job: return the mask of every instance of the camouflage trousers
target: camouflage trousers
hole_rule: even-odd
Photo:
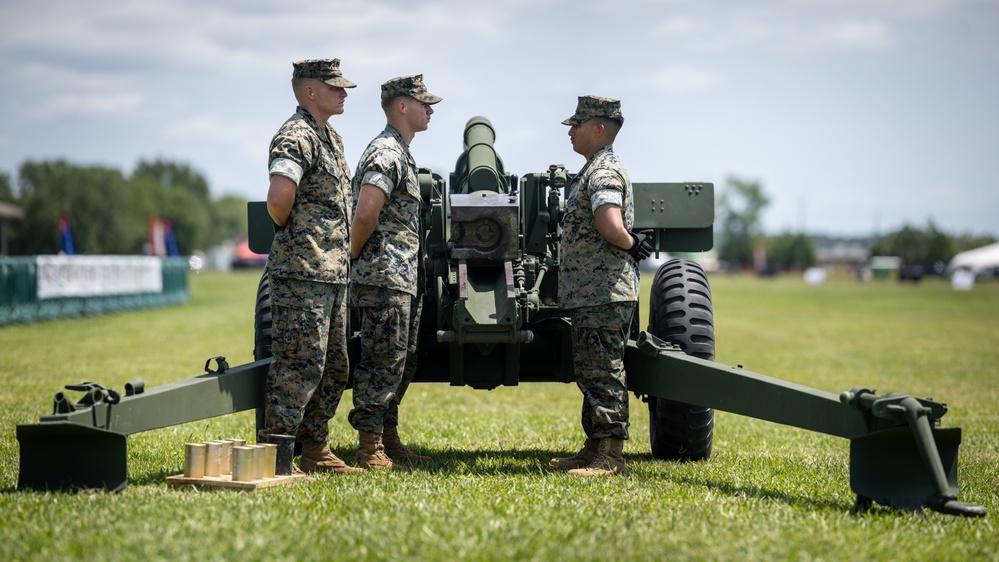
[[[326,442],[329,434],[328,422],[334,416],[348,379],[348,363],[346,341],[346,285],[272,277],[270,281],[272,312],[272,351],[274,358],[265,381],[265,433],[296,436],[301,442]]]
[[[398,408],[416,372],[418,335],[422,308],[422,299],[400,291],[353,283],[349,290],[351,302],[357,309],[360,317],[361,347],[360,359],[353,372],[353,408],[347,418],[354,428],[360,431],[377,432],[386,427],[398,427]]]
[[[581,308],[571,310],[573,358],[577,384],[583,394],[581,421],[586,437],[594,439],[609,438],[628,439],[629,407],[623,358],[629,330],[636,307],[636,302],[628,301]]]

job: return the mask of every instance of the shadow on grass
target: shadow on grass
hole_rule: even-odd
[[[670,479],[681,484],[699,487],[709,488],[722,494],[734,497],[744,497],[793,506],[808,506],[817,510],[852,511],[854,506],[839,501],[816,498],[774,489],[770,489],[763,486],[743,485],[737,485],[705,477],[687,476],[679,476]]]
[[[522,476],[542,473],[556,475],[565,472],[550,467],[548,463],[553,457],[571,456],[576,450],[559,450],[544,448],[506,449],[422,449],[415,452],[429,456],[434,460],[428,463],[404,463],[415,471],[439,475],[466,474]],[[868,504],[861,507],[839,501],[816,498],[761,486],[731,484],[708,476],[699,476],[664,474],[650,474],[644,467],[635,466],[631,471],[632,479],[663,479],[679,484],[711,489],[727,496],[752,498],[795,506],[805,506],[817,510],[829,510],[863,514],[869,512],[883,512],[888,513],[899,510],[886,506]],[[649,453],[626,454],[626,460],[632,465],[636,463],[658,463],[675,466],[681,463],[657,459]],[[353,449],[338,449],[333,452],[344,459],[353,459]]]
[[[547,448],[505,449],[482,448],[478,449],[428,448],[413,447],[414,452],[431,457],[431,461],[426,463],[410,462],[401,463],[418,473],[449,475],[455,474],[517,476],[546,474],[557,475],[564,472],[548,466],[550,458],[573,455],[576,450],[559,450]],[[707,475],[665,474],[657,470],[652,474],[644,464],[656,463],[666,466],[678,466],[683,463],[656,459],[649,453],[624,454],[631,467],[631,479],[657,479],[697,488],[708,488],[726,496],[751,498],[794,506],[807,506],[816,510],[842,511],[861,516],[870,513],[905,512],[877,504],[854,505],[832,500],[816,498],[763,486],[734,484]],[[167,477],[178,474],[180,470],[158,470],[129,475],[129,484],[135,486],[162,485]],[[339,457],[353,466],[355,448],[338,447],[331,450]],[[22,493],[15,488],[1,489],[0,494]],[[95,490],[64,490],[65,493],[95,492]]]

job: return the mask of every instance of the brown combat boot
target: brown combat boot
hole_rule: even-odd
[[[399,462],[405,461],[416,462],[429,462],[432,460],[430,457],[417,454],[408,449],[401,441],[396,426],[385,426],[382,437],[385,454],[394,461]]]
[[[595,439],[587,438],[584,443],[584,447],[571,457],[560,457],[551,459],[549,463],[550,467],[562,470],[568,470],[587,467],[592,461],[596,454],[599,440]]]
[[[311,474],[317,472],[329,472],[341,474],[349,474],[363,472],[364,468],[357,468],[349,466],[333,454],[329,448],[328,443],[322,442],[303,442],[300,463],[301,470],[307,474]]]
[[[406,467],[393,463],[391,459],[386,455],[381,434],[374,432],[359,431],[359,447],[356,453],[355,458],[358,465],[366,468],[388,470],[399,470],[403,471],[408,470]]]
[[[624,439],[604,438],[599,440],[596,454],[590,464],[584,468],[570,469],[568,473],[575,476],[584,477],[619,475],[628,475],[628,470],[623,455]]]

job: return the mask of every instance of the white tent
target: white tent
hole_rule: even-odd
[[[982,273],[991,269],[999,268],[999,242],[989,245],[959,253],[952,258],[947,268],[949,274],[958,268],[963,267],[969,268],[976,273]]]

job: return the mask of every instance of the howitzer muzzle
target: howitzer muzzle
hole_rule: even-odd
[[[503,170],[502,162],[494,147],[496,135],[490,121],[483,117],[473,117],[466,125],[464,135],[464,151],[455,166],[455,174],[451,182],[453,193],[472,193],[478,191],[490,191],[498,193],[507,193],[510,189]]]

